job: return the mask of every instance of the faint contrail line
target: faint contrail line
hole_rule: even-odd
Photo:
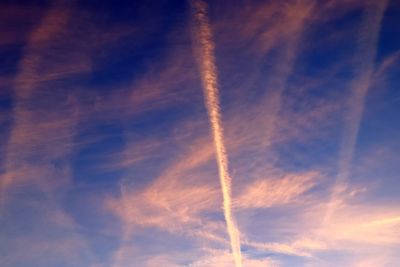
[[[338,173],[335,184],[332,191],[328,209],[325,216],[323,224],[330,220],[336,208],[335,204],[338,199],[348,188],[348,179],[350,172],[350,167],[354,152],[364,107],[365,98],[368,91],[374,70],[374,61],[376,57],[377,49],[377,45],[381,23],[388,1],[386,0],[378,1],[370,0],[366,3],[365,10],[365,14],[361,26],[358,39],[358,49],[356,61],[358,69],[350,85],[351,93],[347,103],[348,107],[348,112],[344,124],[344,132],[339,154]]]
[[[289,30],[290,33],[284,43],[280,45],[277,53],[278,57],[278,62],[274,65],[271,77],[273,77],[272,81],[266,87],[272,89],[268,96],[261,104],[263,109],[267,111],[264,116],[267,125],[265,135],[261,144],[267,147],[271,146],[278,122],[279,117],[279,113],[282,107],[283,96],[287,87],[289,79],[294,69],[300,43],[303,37],[302,36],[307,22],[307,18],[312,14],[315,4],[313,0],[296,1],[292,8],[291,5],[287,5],[293,9],[304,10],[293,17],[297,18],[293,22],[296,26]],[[288,15],[286,19],[288,21],[294,20]]]
[[[194,17],[196,30],[194,33],[196,37],[197,58],[201,76],[205,99],[206,108],[207,110],[212,132],[216,153],[219,175],[223,198],[223,209],[231,246],[233,256],[236,267],[241,267],[242,263],[240,245],[240,239],[238,230],[232,214],[231,185],[231,178],[228,171],[228,160],[224,141],[223,130],[221,122],[221,117],[217,79],[217,73],[215,63],[214,50],[214,46],[211,27],[207,14],[207,4],[199,0],[197,1],[191,1],[192,8],[194,13]]]

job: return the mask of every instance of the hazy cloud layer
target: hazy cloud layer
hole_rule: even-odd
[[[398,167],[400,98],[399,91],[400,33],[398,29],[400,6],[396,1],[219,1],[208,1],[207,21],[202,17],[194,25],[192,7],[185,1],[125,2],[99,1],[95,3],[76,0],[29,3],[0,3],[0,53],[4,61],[0,68],[0,266],[54,266],[126,267],[135,266],[227,266],[246,266],[345,266],[358,267],[399,266],[400,224]],[[222,195],[219,177],[222,168],[223,188],[228,194]],[[195,28],[203,33],[196,40]]]

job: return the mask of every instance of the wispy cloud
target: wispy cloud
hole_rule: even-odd
[[[301,266],[330,267],[395,266],[398,262],[400,211],[398,207],[398,146],[397,69],[399,58],[392,26],[398,6],[392,1],[315,1],[311,0],[265,1],[213,1],[210,9],[201,1],[193,1],[190,7],[163,1],[149,8],[136,1],[116,4],[109,0],[94,3],[56,1],[49,3],[1,4],[0,53],[6,60],[0,70],[0,192],[3,205],[1,211],[0,266],[68,266],[115,267],[198,266]]]
[[[74,152],[73,141],[79,118],[79,106],[76,96],[65,80],[77,74],[87,73],[90,69],[88,58],[82,54],[68,51],[68,46],[74,44],[61,39],[71,37],[75,34],[68,27],[73,9],[68,5],[58,2],[54,2],[28,37],[20,59],[12,85],[14,101],[11,117],[10,129],[4,155],[0,185],[2,205],[1,216],[7,220],[5,226],[10,230],[1,239],[7,245],[8,257],[4,259],[4,266],[12,266],[27,263],[45,265],[55,265],[73,258],[76,266],[83,264],[92,264],[93,256],[86,240],[77,230],[78,226],[73,217],[64,210],[60,192],[65,191],[72,178],[71,158]],[[18,233],[25,228],[23,236]],[[46,259],[40,256],[47,253]],[[59,235],[52,235],[56,231]]]
[[[350,96],[347,101],[348,111],[344,123],[344,131],[339,155],[338,174],[332,193],[331,208],[328,209],[324,221],[329,220],[332,215],[335,211],[335,204],[342,193],[347,190],[349,176],[361,120],[364,107],[365,98],[369,88],[374,70],[374,63],[377,49],[377,45],[381,23],[387,5],[387,1],[367,1],[365,4],[365,13],[360,28],[358,43],[358,50],[355,56],[356,67],[355,75],[350,85]]]
[[[43,54],[49,47],[49,43],[56,34],[61,31],[67,22],[68,18],[67,11],[56,6],[47,13],[41,23],[32,33],[29,39],[22,59],[19,65],[19,71],[15,77],[14,88],[16,99],[16,104],[13,111],[14,115],[13,125],[8,142],[6,152],[6,158],[4,162],[5,175],[1,178],[1,187],[3,202],[8,187],[27,179],[36,180],[46,176],[43,172],[49,171],[36,165],[32,166],[32,154],[48,145],[48,141],[71,137],[70,130],[73,126],[70,119],[49,115],[44,121],[40,115],[41,111],[35,109],[36,103],[32,103],[32,98],[35,98],[34,94],[40,92],[38,81],[41,77],[40,66],[44,56]],[[52,153],[55,158],[59,152],[61,147],[52,146],[48,146],[48,154]],[[56,129],[58,131],[55,136]]]
[[[233,265],[234,263],[231,258],[231,255],[225,251],[213,250],[201,259],[190,264],[189,266],[196,267],[219,266],[224,267],[228,267]],[[256,267],[266,266],[275,267],[280,267],[279,263],[269,258],[255,259],[247,258],[245,255],[243,258],[243,266]]]
[[[319,174],[315,172],[309,172],[311,173],[297,174],[287,174],[286,176],[273,179],[267,179],[267,178],[256,180],[254,183],[247,185],[240,195],[235,199],[234,204],[235,208],[266,208],[278,205],[283,205],[292,202],[299,196],[311,189],[316,184]]]

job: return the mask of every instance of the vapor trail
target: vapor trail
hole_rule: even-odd
[[[364,106],[365,99],[374,70],[374,61],[376,57],[377,44],[379,36],[380,26],[388,1],[386,0],[378,1],[371,0],[366,1],[365,12],[358,38],[358,51],[356,55],[356,67],[358,68],[350,85],[351,91],[347,104],[348,111],[345,120],[343,137],[339,154],[339,160],[338,173],[327,212],[323,223],[328,221],[334,212],[342,194],[347,190],[351,163],[352,162]]]
[[[207,14],[207,6],[205,2],[199,0],[197,1],[191,1],[192,8],[194,13],[196,45],[197,58],[201,76],[205,99],[205,103],[207,110],[212,132],[216,153],[217,162],[219,171],[219,175],[223,198],[223,207],[224,215],[230,240],[231,249],[236,267],[242,267],[239,233],[234,220],[232,212],[231,187],[231,178],[228,171],[228,160],[224,142],[223,130],[221,122],[221,117],[217,79],[217,74],[214,55],[214,44],[212,38],[212,32]]]

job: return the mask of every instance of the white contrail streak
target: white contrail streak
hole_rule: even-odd
[[[348,112],[345,119],[343,137],[339,154],[339,158],[338,175],[332,193],[329,205],[324,221],[324,223],[328,221],[333,214],[342,193],[346,192],[348,185],[348,179],[350,172],[350,168],[354,152],[364,107],[365,98],[367,93],[374,70],[374,62],[376,55],[377,45],[381,23],[388,1],[386,0],[378,1],[370,0],[366,2],[365,13],[359,33],[358,42],[358,51],[356,55],[357,71],[351,83],[351,94],[347,102],[348,108]]]
[[[196,43],[198,64],[200,69],[205,98],[205,102],[210,122],[215,148],[223,199],[223,209],[231,246],[233,256],[236,267],[241,267],[242,265],[239,234],[232,212],[231,187],[231,178],[228,171],[228,161],[224,141],[223,130],[221,122],[221,117],[217,79],[217,74],[214,55],[214,44],[212,38],[212,32],[207,14],[207,4],[200,0],[198,1],[191,1],[192,7],[194,12],[194,16],[196,31],[194,31],[196,38]]]

